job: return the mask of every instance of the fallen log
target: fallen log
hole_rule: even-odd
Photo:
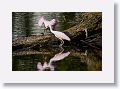
[[[81,40],[84,42],[82,43],[89,44],[90,42],[91,47],[92,45],[96,46],[96,43],[99,43],[98,45],[100,44],[102,46],[101,44],[102,44],[101,42],[102,35],[99,36],[100,40],[99,40],[96,38],[96,34],[101,33],[102,33],[102,13],[100,12],[91,12],[93,13],[87,12],[82,13],[80,15],[82,20],[81,20],[80,24],[79,24],[68,29],[64,31],[65,34],[69,36],[71,40],[71,44],[74,45],[79,44],[80,39]],[[28,47],[32,47],[38,44],[39,44],[40,47],[45,46],[47,46],[57,42],[58,44],[59,42],[59,41],[53,34],[49,34],[47,35],[41,35],[37,36],[23,37],[17,38],[17,39],[12,41],[12,45],[13,51],[19,49],[25,48]],[[99,42],[93,43],[91,45],[91,42],[94,42],[92,41],[88,41],[89,38],[90,40],[95,39],[93,40],[100,41],[100,43]],[[88,35],[86,39],[86,36],[85,29],[87,29],[87,30]],[[91,39],[90,38],[88,37],[93,36],[93,38]],[[70,43],[66,42],[64,43],[68,43],[68,44]]]

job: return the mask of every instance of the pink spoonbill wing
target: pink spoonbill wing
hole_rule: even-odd
[[[39,63],[38,61],[37,65],[37,69],[41,71],[43,70],[43,67],[40,61]]]
[[[42,25],[44,21],[44,17],[42,16],[41,16],[38,22],[38,25],[41,26],[42,26]]]
[[[52,26],[56,25],[56,20],[54,19],[53,18],[50,22],[51,27]]]

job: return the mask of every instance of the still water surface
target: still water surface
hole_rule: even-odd
[[[56,71],[101,71],[102,69],[102,59],[101,54],[102,54],[101,50],[91,48],[86,46],[78,47],[65,46],[62,48],[52,46],[54,47],[47,47],[36,49],[30,49],[19,51],[15,51],[13,52],[12,65],[12,70],[15,71]],[[46,19],[51,20],[51,19],[55,19],[57,20],[57,24],[55,30],[63,31],[79,23],[80,23],[81,19],[80,17],[80,13],[73,13],[75,12],[69,13],[71,12],[65,13],[59,13],[55,12],[51,13],[52,12],[32,13],[33,12],[27,13],[23,12],[15,13],[15,12],[12,14],[13,18],[13,23],[12,28],[13,26],[12,33],[12,38],[13,40],[16,39],[20,37],[25,37],[35,35],[42,35],[43,32],[44,34],[44,27],[39,28],[38,23],[39,17],[44,15]],[[48,34],[50,34],[49,32]]]
[[[79,23],[80,23],[81,19],[80,18],[80,13],[70,12],[64,13],[52,12],[54,13],[48,12],[36,13],[28,12],[24,13],[26,12],[16,13],[15,12],[11,15],[13,15],[13,23],[12,27],[13,27],[12,31],[12,35],[13,39],[16,39],[17,37],[26,36],[37,35],[41,35],[41,33],[44,33],[44,28],[43,26],[41,27],[38,26],[38,23],[40,16],[44,16],[47,20],[55,19],[57,20],[57,24],[55,30],[62,31],[63,31]]]

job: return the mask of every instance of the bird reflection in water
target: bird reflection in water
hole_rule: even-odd
[[[49,63],[46,62],[46,60],[43,64],[40,62],[37,63],[37,67],[38,71],[54,71],[55,69],[55,65],[54,67],[53,62],[59,61],[62,60],[70,54],[69,50],[68,52],[64,52],[64,50],[61,46],[62,51],[58,52],[60,53],[55,54],[55,56],[54,57],[50,59]]]

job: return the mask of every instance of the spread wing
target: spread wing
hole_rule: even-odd
[[[50,24],[51,26],[56,25],[56,20],[54,19],[53,18],[50,22]]]
[[[44,17],[42,15],[39,19],[38,24],[40,26],[42,26],[44,19]]]
[[[42,66],[41,62],[38,62],[37,64],[37,68],[40,72],[41,71],[43,70],[43,66]]]

